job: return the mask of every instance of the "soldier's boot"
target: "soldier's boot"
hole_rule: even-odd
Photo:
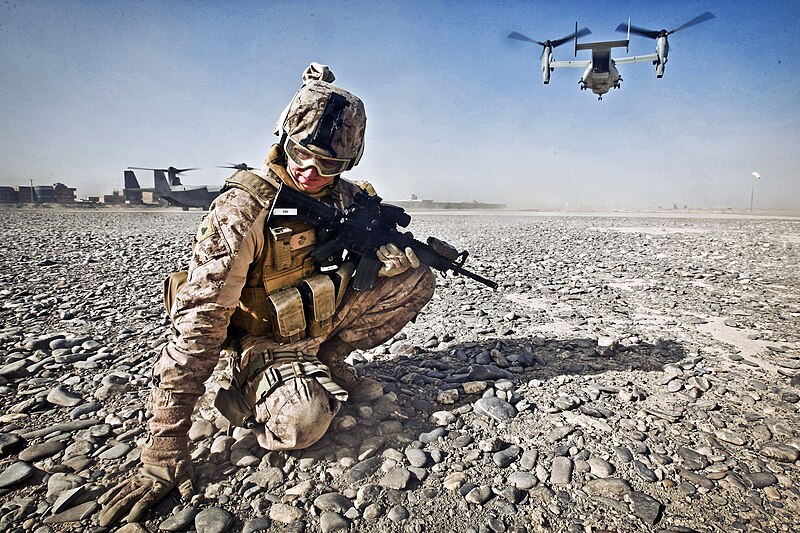
[[[383,386],[378,382],[370,378],[359,378],[354,368],[345,362],[346,357],[353,351],[353,347],[337,338],[334,338],[322,344],[317,355],[318,359],[330,369],[332,379],[340,386],[348,392],[350,400],[357,403],[370,401],[379,398],[383,395]]]

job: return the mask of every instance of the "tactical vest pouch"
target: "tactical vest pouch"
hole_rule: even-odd
[[[300,288],[304,300],[308,322],[308,334],[313,337],[328,334],[332,329],[332,320],[336,307],[335,285],[331,278],[324,274],[318,274],[303,281]]]
[[[272,247],[272,265],[275,270],[285,270],[291,266],[291,243],[292,229],[285,227],[277,227],[275,228],[269,228],[270,236]]]
[[[270,317],[272,321],[272,327],[275,340],[281,343],[293,342],[305,338],[306,326],[303,303],[299,290],[293,287],[289,287],[267,296],[271,309]]]
[[[270,294],[289,286],[298,286],[302,280],[310,276],[316,269],[315,262],[308,256],[316,242],[315,233],[312,226],[305,222],[297,220],[290,220],[285,222],[283,226],[276,228],[269,228],[267,233],[268,243],[268,256],[263,262],[263,269],[262,274],[264,289]]]
[[[188,279],[188,271],[181,271],[170,274],[164,281],[163,289],[164,303],[167,313],[171,318],[171,311],[175,301],[177,293],[180,288]]]

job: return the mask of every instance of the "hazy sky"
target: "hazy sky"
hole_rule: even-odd
[[[329,64],[340,85],[364,99],[368,120],[365,156],[349,177],[371,180],[385,199],[402,199],[412,193],[436,200],[505,202],[514,207],[669,207],[673,206],[749,208],[753,170],[764,176],[755,185],[755,207],[800,208],[800,36],[800,1],[787,1],[449,2],[423,1],[307,2],[49,1],[3,0],[0,4],[0,185],[65,183],[77,187],[80,198],[122,188],[123,171],[127,166],[202,167],[183,176],[184,184],[221,184],[229,171],[213,167],[243,161],[260,167],[278,114],[299,87],[301,73],[311,60]],[[672,29],[708,10],[718,17],[670,36],[670,59],[663,79],[657,79],[651,64],[620,65],[623,85],[600,100],[577,87],[581,69],[556,69],[548,86],[542,85],[538,46],[505,38],[513,30],[538,40],[559,38],[573,31],[576,19],[594,33],[584,41],[624,38],[613,30],[630,16],[635,26]],[[629,54],[653,54],[655,41],[633,36]],[[555,50],[556,60],[573,58],[571,42]],[[139,171],[141,185],[151,187],[152,173]]]

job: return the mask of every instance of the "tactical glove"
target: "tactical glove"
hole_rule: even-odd
[[[120,483],[102,495],[98,501],[102,506],[100,514],[100,525],[105,527],[116,522],[127,515],[126,522],[137,522],[147,510],[169,494],[172,489],[177,488],[182,498],[189,500],[194,493],[192,480],[193,474],[191,463],[187,461],[180,463],[177,467],[171,467],[148,465],[143,465],[138,474]]]
[[[419,268],[420,262],[412,248],[407,247],[403,253],[394,243],[389,243],[380,247],[376,252],[378,258],[383,264],[377,275],[383,277],[393,277],[402,274],[410,268]]]

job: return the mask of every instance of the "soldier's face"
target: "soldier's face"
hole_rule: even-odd
[[[290,173],[294,179],[302,188],[305,192],[316,192],[329,185],[333,182],[336,176],[320,176],[314,166],[303,168],[297,165],[291,158],[287,158],[287,166]]]

